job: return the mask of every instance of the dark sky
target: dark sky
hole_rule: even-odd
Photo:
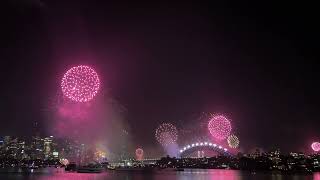
[[[179,129],[196,122],[195,118],[203,112],[222,113],[231,118],[235,131],[239,135],[243,149],[249,149],[257,146],[267,148],[280,147],[284,150],[307,150],[311,141],[316,140],[320,141],[319,100],[319,40],[318,16],[312,4],[265,2],[224,1],[200,2],[155,2],[113,3],[109,1],[94,2],[87,0],[72,1],[40,0],[5,0],[1,5],[1,69],[0,108],[0,135],[31,135],[32,121],[38,121],[46,125],[44,110],[51,96],[59,90],[59,85],[63,72],[72,65],[87,64],[95,67],[102,79],[104,88],[109,90],[113,97],[128,109],[127,120],[131,127],[132,136],[135,143],[147,146],[154,144],[154,130],[159,123],[166,121],[177,124]]]

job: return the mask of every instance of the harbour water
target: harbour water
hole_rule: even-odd
[[[308,175],[287,175],[276,173],[269,173],[271,172],[264,173],[260,172],[252,173],[244,171],[230,170],[209,170],[193,169],[189,169],[184,171],[159,171],[150,173],[136,172],[130,172],[108,171],[108,172],[93,174],[95,173],[69,173],[65,172],[43,173],[36,173],[26,174],[14,173],[8,174],[4,173],[0,173],[0,180],[9,180],[13,179],[24,180],[320,180],[320,173],[316,173]]]

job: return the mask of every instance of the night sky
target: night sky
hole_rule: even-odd
[[[268,148],[279,147],[284,150],[302,150],[307,151],[312,141],[316,140],[320,141],[319,100],[319,41],[317,25],[319,21],[311,4],[303,5],[293,2],[280,4],[267,1],[263,3],[238,1],[195,2],[155,2],[113,3],[109,1],[94,2],[87,0],[72,1],[40,0],[6,0],[1,2],[0,57],[1,61],[0,116],[0,135],[12,135],[27,136],[32,133],[32,121],[39,121],[42,127],[46,126],[46,110],[49,101],[60,89],[60,82],[64,72],[72,66],[82,64],[90,65],[96,69],[101,78],[104,90],[108,90],[112,96],[127,109],[126,121],[130,124],[130,132],[134,144],[149,146],[155,145],[154,130],[161,122],[172,122],[180,129],[194,124],[194,128],[198,127],[197,119],[202,112],[221,113],[232,119],[234,131],[240,138],[242,148],[246,150],[256,147]]]

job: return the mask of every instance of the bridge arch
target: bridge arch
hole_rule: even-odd
[[[214,143],[208,142],[194,142],[196,143],[188,144],[186,145],[179,150],[179,156],[181,157],[185,157],[190,154],[194,152],[195,150],[200,149],[208,149],[216,152],[220,154],[226,156],[231,157],[234,155],[228,151],[228,149],[220,145]]]

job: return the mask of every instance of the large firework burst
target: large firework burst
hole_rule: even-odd
[[[213,115],[210,120],[208,124],[208,127],[209,131],[213,137],[219,140],[221,140],[225,139],[230,135],[231,129],[231,125],[230,120],[228,120],[225,116],[221,115]]]
[[[311,149],[312,147],[313,151],[317,152],[320,151],[320,143],[318,142],[313,142],[311,145]]]
[[[99,78],[97,74],[92,68],[88,66],[81,65],[79,66],[73,67],[67,71],[64,75],[62,79],[61,86],[63,94],[70,99],[77,102],[85,102],[89,101],[96,95],[98,91],[100,86],[100,82]]]
[[[169,123],[164,123],[160,125],[156,130],[155,136],[158,142],[163,146],[167,146],[171,144],[173,144],[177,141],[178,137],[178,133],[177,128],[173,125]]]

